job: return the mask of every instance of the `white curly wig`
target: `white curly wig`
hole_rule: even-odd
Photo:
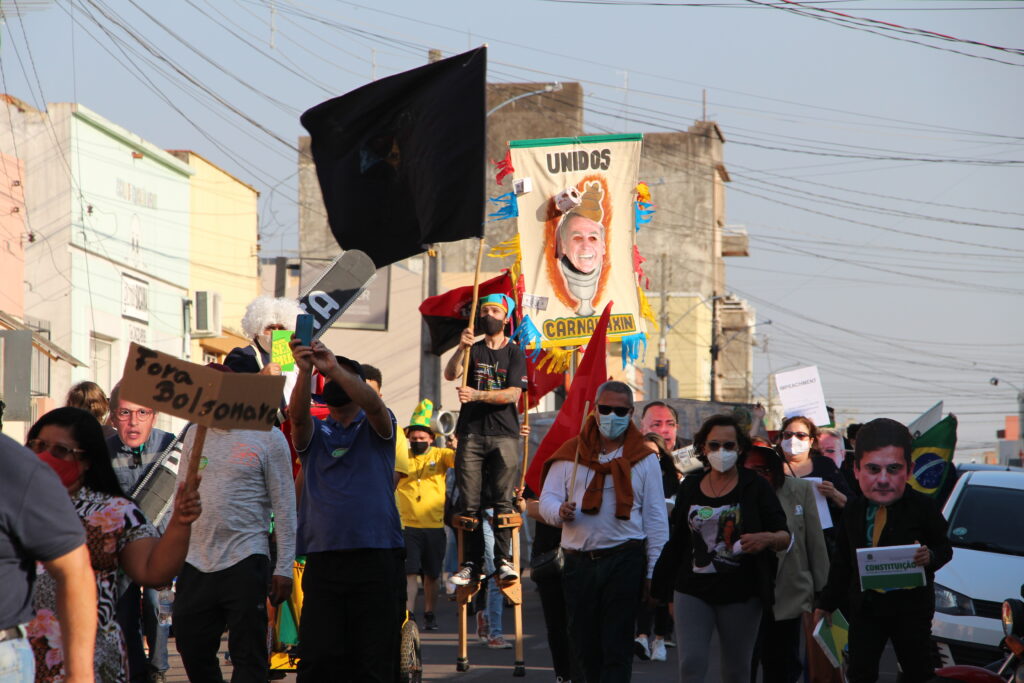
[[[287,329],[293,328],[297,316],[303,312],[296,300],[284,297],[278,298],[267,296],[260,296],[255,299],[247,306],[246,311],[241,321],[243,332],[250,338],[254,338],[261,333],[269,325],[278,324],[282,325]]]

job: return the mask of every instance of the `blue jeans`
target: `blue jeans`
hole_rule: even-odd
[[[489,631],[488,636],[493,639],[503,635],[502,623],[502,617],[504,605],[504,599],[496,579],[492,577],[487,583],[486,613],[488,619]],[[489,575],[495,571],[493,543],[493,530],[491,524],[493,509],[484,510],[485,520],[483,524],[484,548],[484,571]]]
[[[27,638],[22,638],[0,642],[0,683],[34,683],[34,658],[32,649]]]

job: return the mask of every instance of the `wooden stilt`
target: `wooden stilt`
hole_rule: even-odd
[[[456,590],[456,599],[458,610],[458,637],[459,641],[456,668],[457,672],[465,672],[469,670],[468,650],[468,632],[467,628],[468,604],[479,589],[479,582],[475,576],[469,585],[458,586]],[[457,536],[457,556],[460,569],[464,560],[464,531],[474,531],[478,522],[473,518],[456,515],[454,519]]]
[[[520,544],[519,530],[522,524],[522,516],[518,513],[504,513],[497,515],[496,524],[497,529],[507,528],[512,530],[512,543],[513,563],[516,573],[520,578],[499,585],[501,592],[513,606],[514,610],[515,638],[514,662],[513,677],[525,677],[525,672],[522,609],[522,596]]]

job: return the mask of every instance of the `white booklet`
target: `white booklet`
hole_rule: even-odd
[[[912,544],[907,545],[861,548],[857,549],[857,559],[861,590],[888,590],[914,588],[926,585],[926,579],[923,567],[914,564],[913,558],[920,545]]]

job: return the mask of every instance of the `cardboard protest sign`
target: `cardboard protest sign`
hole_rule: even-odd
[[[517,182],[529,180],[530,190],[517,197],[518,211],[517,222],[525,287],[521,306],[542,334],[542,347],[561,347],[586,343],[595,329],[601,309],[611,300],[615,305],[607,330],[607,341],[619,341],[624,337],[645,332],[633,262],[635,239],[634,207],[642,137],[635,134],[510,141],[511,159]]]
[[[777,373],[775,379],[780,399],[783,406],[785,417],[803,416],[812,420],[816,426],[825,426],[830,424],[830,419],[828,415],[819,373],[816,365],[785,372]]]
[[[295,365],[294,358],[289,343],[294,332],[290,330],[272,330],[271,357],[271,362],[279,364],[281,370],[285,372],[294,369]]]
[[[281,376],[226,373],[182,360],[170,355],[132,343],[129,349],[119,393],[122,399],[208,427],[268,431],[273,428],[284,386],[285,378]]]
[[[889,590],[920,587],[927,584],[923,568],[914,564],[913,557],[920,546],[916,544],[907,545],[861,548],[856,551],[861,590]]]

